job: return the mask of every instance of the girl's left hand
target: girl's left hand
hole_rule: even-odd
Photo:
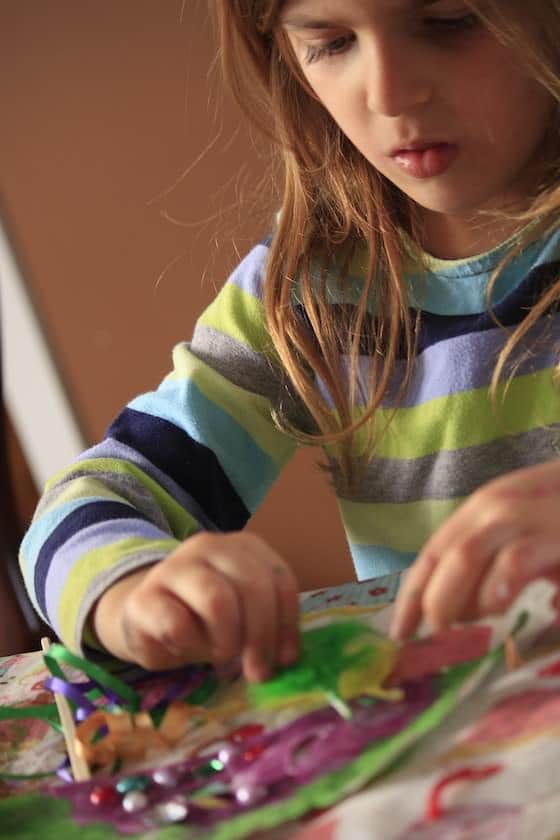
[[[503,612],[513,601],[526,584],[534,579],[546,577],[560,585],[560,460],[512,472],[481,487],[442,525],[428,541],[407,573],[399,591],[390,632],[393,638],[402,639],[413,633],[421,619],[425,618],[434,630],[441,630],[458,620],[470,620],[487,614]]]

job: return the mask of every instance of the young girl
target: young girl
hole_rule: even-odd
[[[283,166],[283,198],[271,238],[253,248],[200,319],[191,342],[174,348],[174,369],[155,392],[134,399],[110,427],[104,440],[49,483],[22,549],[22,567],[35,605],[69,647],[99,646],[117,656],[157,670],[196,660],[222,661],[240,655],[247,678],[258,681],[298,657],[297,598],[295,577],[273,548],[242,528],[298,444],[323,445],[359,579],[410,568],[397,603],[393,632],[397,637],[412,632],[423,614],[435,627],[504,608],[529,579],[560,569],[560,401],[554,374],[558,356],[560,280],[558,133],[560,125],[560,9],[554,0],[215,0],[225,73],[238,99],[276,143]]]

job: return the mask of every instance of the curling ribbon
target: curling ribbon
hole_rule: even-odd
[[[117,677],[111,674],[101,666],[84,659],[68,650],[60,644],[52,644],[43,658],[47,667],[53,676],[65,681],[67,681],[59,663],[63,663],[80,670],[87,676],[113,700],[120,699],[122,705],[132,712],[136,712],[140,706],[140,697],[136,691]]]
[[[440,819],[445,814],[441,802],[442,793],[450,784],[461,781],[480,781],[503,770],[502,765],[497,764],[484,767],[466,768],[459,769],[447,775],[438,781],[431,790],[429,794],[426,806],[425,817],[425,821],[434,821]]]
[[[214,716],[205,709],[188,705],[180,701],[173,701],[168,707],[158,728],[154,724],[149,712],[121,713],[109,712],[101,709],[93,713],[76,727],[76,751],[90,766],[107,767],[118,759],[130,759],[137,760],[143,758],[148,750],[166,748],[172,746],[180,741],[193,723],[201,718],[210,719]]]

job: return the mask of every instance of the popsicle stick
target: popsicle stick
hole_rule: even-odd
[[[65,697],[60,692],[55,692],[54,696],[62,727],[67,750],[74,779],[76,782],[85,781],[91,778],[90,770],[87,763],[77,752],[75,746],[75,727],[71,709]],[[44,636],[41,640],[41,647],[43,652],[47,653],[50,647],[50,640]]]
[[[506,639],[504,643],[504,649],[506,665],[508,671],[512,671],[523,666],[524,663],[519,653],[519,651],[514,638],[510,635]]]

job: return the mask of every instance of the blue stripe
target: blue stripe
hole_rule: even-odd
[[[130,409],[165,420],[181,429],[194,440],[214,452],[223,470],[247,509],[252,513],[258,506],[278,474],[278,468],[271,458],[258,446],[247,431],[243,428],[226,412],[210,400],[189,380],[178,380],[166,379],[156,392],[144,395],[132,401],[129,405]]]
[[[73,536],[80,531],[94,524],[111,519],[141,518],[137,510],[127,504],[108,501],[94,501],[77,508],[67,515],[56,527],[42,545],[38,555],[34,573],[34,590],[38,606],[42,613],[46,616],[46,582],[52,558],[58,549]]]
[[[516,326],[522,322],[529,311],[558,277],[560,270],[560,262],[555,262],[536,267],[515,290],[493,308],[499,323],[506,327]],[[434,314],[429,312],[423,312],[418,341],[418,353],[438,342],[463,335],[495,329],[497,325],[488,312],[459,316]]]
[[[205,527],[211,524],[210,530],[228,531],[242,529],[249,518],[249,512],[236,492],[215,455],[208,447],[195,440],[185,431],[169,420],[129,408],[119,415],[108,430],[107,436],[123,443],[141,454],[159,470],[166,474],[186,493],[195,501],[189,512]],[[201,509],[205,514],[200,517]]]
[[[377,577],[403,571],[413,563],[417,555],[415,552],[400,552],[383,546],[350,544],[349,546],[358,580],[366,580],[373,577]]]

